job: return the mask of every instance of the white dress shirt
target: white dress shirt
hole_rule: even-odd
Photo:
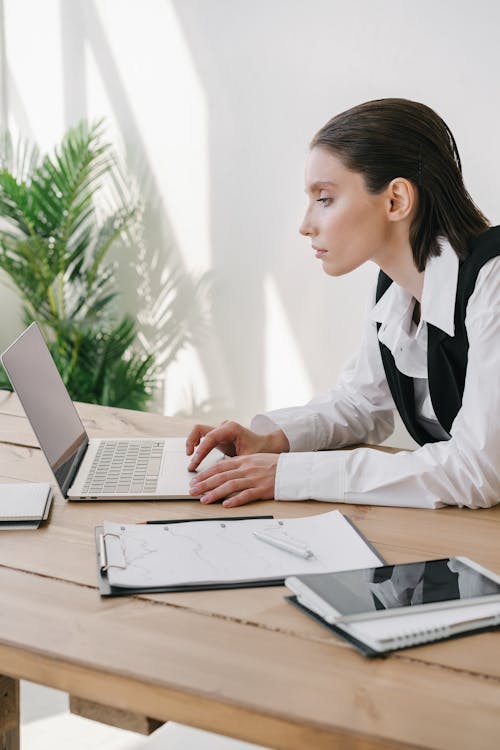
[[[278,461],[275,488],[275,499],[292,500],[311,499],[352,503],[427,508],[438,508],[447,505],[467,506],[472,508],[489,507],[500,502],[500,257],[493,258],[482,267],[473,293],[468,302],[465,322],[469,341],[468,361],[462,405],[448,434],[437,421],[430,398],[427,374],[427,322],[454,336],[454,316],[458,274],[458,258],[448,243],[443,242],[441,255],[430,259],[425,268],[420,323],[412,322],[415,298],[394,282],[375,305],[375,290],[367,311],[361,348],[355,362],[345,367],[336,386],[328,392],[316,397],[304,406],[281,409],[255,416],[251,428],[263,434],[281,428],[290,442],[290,453],[281,454]],[[394,402],[386,379],[379,347],[379,339],[389,348],[400,371],[414,379],[417,419],[439,442],[427,444],[414,451],[404,451],[394,454],[364,448],[331,451],[357,443],[380,443],[392,433]]]

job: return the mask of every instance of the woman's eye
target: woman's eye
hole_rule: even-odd
[[[331,205],[333,199],[329,197],[321,197],[317,199],[317,202],[321,203],[323,206],[327,206]]]

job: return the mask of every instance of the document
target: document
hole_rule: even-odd
[[[382,559],[344,515],[337,511],[302,518],[189,522],[155,525],[127,525],[110,522],[104,522],[99,540],[101,571],[107,573],[107,582],[112,589],[124,588],[141,590],[183,587],[220,587],[227,585],[270,583],[281,584],[287,575],[349,569],[381,565]],[[308,550],[306,555],[295,554],[297,550]]]

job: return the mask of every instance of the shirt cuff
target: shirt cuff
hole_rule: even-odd
[[[292,407],[272,411],[265,414],[257,414],[252,420],[250,429],[260,434],[266,434],[280,428],[287,437],[290,447],[289,452],[316,451],[325,446],[325,437],[321,428],[321,420],[317,414],[304,414],[304,409],[297,409]]]
[[[345,471],[346,451],[320,451],[319,452],[287,453],[280,454],[278,461],[275,483],[275,500],[302,500],[311,499],[329,502],[344,502]]]

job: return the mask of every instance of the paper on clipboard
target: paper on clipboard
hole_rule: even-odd
[[[234,522],[206,522],[157,525],[129,525],[107,522],[103,524],[103,542],[105,557],[105,567],[109,584],[113,588],[141,589],[190,585],[231,584],[279,579],[294,575],[381,565],[381,558],[339,511],[332,511],[304,518],[251,520]],[[263,543],[252,534],[255,530],[305,545],[314,553],[309,559],[299,558],[282,549]]]

